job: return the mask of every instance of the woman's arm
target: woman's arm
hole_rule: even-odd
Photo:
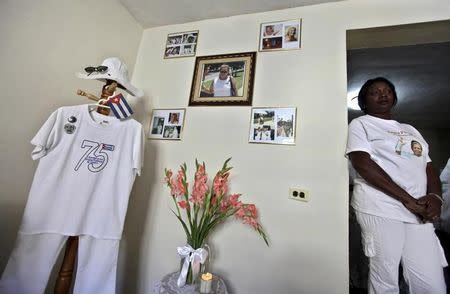
[[[431,162],[428,162],[426,169],[427,181],[427,195],[423,196],[424,197],[419,198],[418,203],[421,204],[426,205],[426,210],[425,217],[427,220],[434,221],[440,216],[442,203],[443,203],[442,197],[441,182]]]
[[[391,178],[377,163],[372,160],[367,152],[359,151],[348,153],[353,166],[360,176],[373,186],[386,194],[399,201],[409,210],[421,218],[425,216],[426,206],[418,203],[416,199],[395,183]]]
[[[210,83],[209,94],[214,95],[214,81],[213,79],[211,85]]]
[[[235,96],[239,95],[238,94],[236,86],[236,82],[235,79],[231,76],[230,75],[230,80],[232,91],[231,96]],[[233,94],[234,92],[234,95]]]

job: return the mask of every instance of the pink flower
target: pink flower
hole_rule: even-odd
[[[165,179],[164,177],[164,182],[169,185],[170,185],[171,181],[172,174],[173,174],[171,170],[166,170],[165,175],[166,173]]]
[[[204,200],[205,196],[209,189],[207,185],[207,175],[205,170],[205,166],[204,164],[202,165],[198,165],[195,175],[194,188],[193,186],[192,197],[189,199],[195,204],[203,205]]]
[[[243,205],[236,211],[235,216],[235,218],[239,219],[243,219],[246,215],[245,205],[244,207]]]
[[[253,204],[242,204],[240,201],[237,206],[241,208],[235,213],[235,217],[242,220],[244,224],[248,224],[252,226],[255,230],[257,230],[261,227],[257,221],[257,213],[256,206]]]
[[[257,210],[255,205],[253,204],[248,204],[247,206],[246,204],[247,210],[247,215],[253,218],[256,218],[257,216]]]
[[[229,200],[225,199],[222,199],[221,203],[220,204],[219,208],[221,212],[225,212],[230,208],[230,204]]]
[[[213,181],[213,190],[215,195],[219,196],[226,193],[228,188],[227,185],[229,173],[222,174],[218,172]]]
[[[211,206],[214,206],[217,202],[217,196],[215,195],[214,194],[211,198]]]
[[[195,173],[194,180],[192,184],[192,191],[190,191],[186,173],[187,168],[184,162],[175,175],[170,169],[165,169],[164,183],[169,187],[174,203],[176,207],[176,211],[172,210],[184,228],[188,242],[193,246],[201,245],[218,223],[222,223],[232,216],[255,229],[267,245],[269,245],[266,235],[257,219],[258,213],[255,205],[242,203],[240,200],[241,194],[228,194],[228,179],[231,168],[228,164],[231,158],[229,158],[224,163],[222,167],[216,174],[210,187],[208,185],[208,177],[206,172],[205,163],[200,164],[196,158],[195,163]],[[208,198],[210,203],[205,203]]]
[[[229,196],[229,201],[230,205],[234,207],[238,207],[238,205],[242,202],[238,201],[238,198],[243,194],[233,194]]]
[[[179,200],[178,204],[180,208],[185,209],[188,207],[188,202],[184,200],[180,201]]]
[[[188,184],[186,182],[186,186],[184,185],[183,184],[183,179],[185,176],[185,174],[183,170],[181,168],[178,172],[176,180],[172,179],[170,184],[171,192],[172,196],[178,196],[183,195],[186,193],[186,189]]]
[[[246,224],[252,225],[251,226],[255,229],[256,229],[260,226],[259,225],[256,219],[251,217],[250,217],[247,216],[243,218],[243,223]]]

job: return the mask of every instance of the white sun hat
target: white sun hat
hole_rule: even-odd
[[[112,80],[116,81],[119,85],[119,87],[124,89],[130,94],[136,97],[141,97],[145,94],[143,91],[137,88],[130,83],[128,77],[128,70],[126,64],[122,62],[119,58],[115,57],[111,57],[106,59],[102,62],[101,66],[95,67],[87,67],[85,73],[77,73],[77,77],[84,79],[95,79],[104,82],[107,80]]]

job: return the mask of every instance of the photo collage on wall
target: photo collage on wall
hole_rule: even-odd
[[[260,39],[260,45],[259,50],[262,51],[283,50],[298,49],[301,47],[301,20],[291,20],[287,21],[268,23],[261,24]]]
[[[252,108],[249,138],[249,142],[254,143],[283,144],[292,145],[295,141],[296,111],[296,108]]]
[[[257,51],[200,56],[196,57],[188,106],[253,106],[253,91]],[[297,120],[296,107],[276,107],[255,107],[251,109],[249,143],[277,144],[286,145],[295,145],[295,133]],[[254,45],[261,52],[301,49],[302,44],[302,18],[288,20],[260,23],[259,43]],[[165,140],[180,140],[183,130],[185,111],[184,107],[179,109],[154,109],[147,138]],[[179,57],[196,56],[199,29],[185,32],[168,33],[164,49],[164,60]],[[254,36],[255,42],[258,36]]]
[[[164,58],[183,57],[190,56],[194,56],[196,51],[197,42],[198,36],[198,31],[191,31],[187,32],[168,34],[167,38],[165,51]]]
[[[182,139],[181,138],[183,128],[185,113],[185,109],[154,109],[152,115],[148,137],[148,138],[153,139],[178,140]]]

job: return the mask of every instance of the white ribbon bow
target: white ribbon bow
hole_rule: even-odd
[[[196,277],[198,273],[200,268],[200,264],[202,264],[205,262],[208,255],[208,251],[203,248],[199,248],[195,250],[189,245],[181,247],[177,247],[177,251],[181,258],[184,258],[183,266],[179,277],[178,278],[177,283],[178,287],[184,286],[186,281],[189,264],[191,264],[193,277]]]

